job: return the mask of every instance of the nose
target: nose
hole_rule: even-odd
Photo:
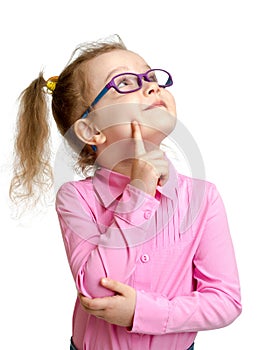
[[[142,84],[143,94],[147,96],[153,94],[160,94],[161,90],[161,89],[157,83],[155,82],[150,82],[143,80]]]

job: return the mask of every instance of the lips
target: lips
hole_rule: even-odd
[[[167,107],[165,103],[164,102],[160,100],[161,101],[157,101],[153,103],[143,110],[149,110],[155,108]]]

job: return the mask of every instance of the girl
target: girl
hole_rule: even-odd
[[[99,42],[81,48],[81,54],[69,64],[59,76],[45,81],[42,74],[24,91],[21,100],[16,147],[17,156],[16,173],[11,185],[12,198],[18,198],[21,187],[25,198],[31,198],[37,185],[41,188],[51,174],[48,162],[48,125],[44,92],[46,88],[52,92],[52,112],[60,132],[79,153],[79,165],[84,172],[90,165],[95,167],[94,175],[79,181],[73,181],[63,184],[57,193],[56,206],[67,255],[78,293],[73,316],[73,333],[70,349],[86,350],[109,349],[162,349],[181,350],[194,349],[194,340],[198,331],[223,327],[234,321],[241,311],[239,279],[224,207],[218,191],[213,184],[178,174],[166,156],[160,149],[160,144],[174,129],[176,117],[175,101],[167,87],[173,84],[171,75],[164,69],[152,69],[139,55],[126,49],[121,40],[117,42]]]

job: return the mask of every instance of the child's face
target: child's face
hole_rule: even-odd
[[[136,120],[140,124],[143,139],[156,145],[159,145],[163,139],[171,133],[175,125],[176,119],[176,108],[174,98],[168,89],[159,87],[156,82],[148,82],[143,80],[142,88],[137,91],[125,94],[121,94],[112,88],[106,93],[94,107],[94,112],[90,113],[88,117],[106,137],[106,147],[121,140],[130,139],[132,135],[131,121]],[[87,80],[91,86],[90,99],[92,102],[98,94],[103,88],[115,75],[126,72],[137,73],[144,73],[150,69],[146,62],[138,55],[130,51],[120,50],[114,50],[103,54],[91,60],[87,63]],[[153,67],[156,68],[165,68],[163,67]]]

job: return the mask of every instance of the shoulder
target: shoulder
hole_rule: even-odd
[[[73,203],[75,201],[82,201],[85,203],[87,198],[88,199],[92,197],[90,196],[94,194],[94,192],[92,182],[92,178],[85,178],[87,179],[77,181],[73,181],[67,182],[62,185],[61,186],[57,192],[56,197],[56,207],[62,206]]]
[[[214,217],[221,217],[226,216],[225,212],[225,208],[223,202],[215,184],[208,181],[190,177],[183,175],[179,174],[178,179],[178,209],[180,214],[181,222],[181,231],[184,232],[194,224],[198,227],[203,227],[204,223],[210,219]]]
[[[213,183],[207,180],[196,178],[178,173],[177,172],[178,182],[178,186],[180,190],[185,190],[192,191],[196,189],[202,189],[206,191],[206,192],[217,191],[216,185]]]
[[[180,196],[186,198],[189,202],[190,200],[194,203],[196,202],[200,204],[202,203],[206,206],[211,204],[215,201],[220,198],[220,195],[216,185],[209,181],[188,176],[182,174],[178,174],[178,188]]]

